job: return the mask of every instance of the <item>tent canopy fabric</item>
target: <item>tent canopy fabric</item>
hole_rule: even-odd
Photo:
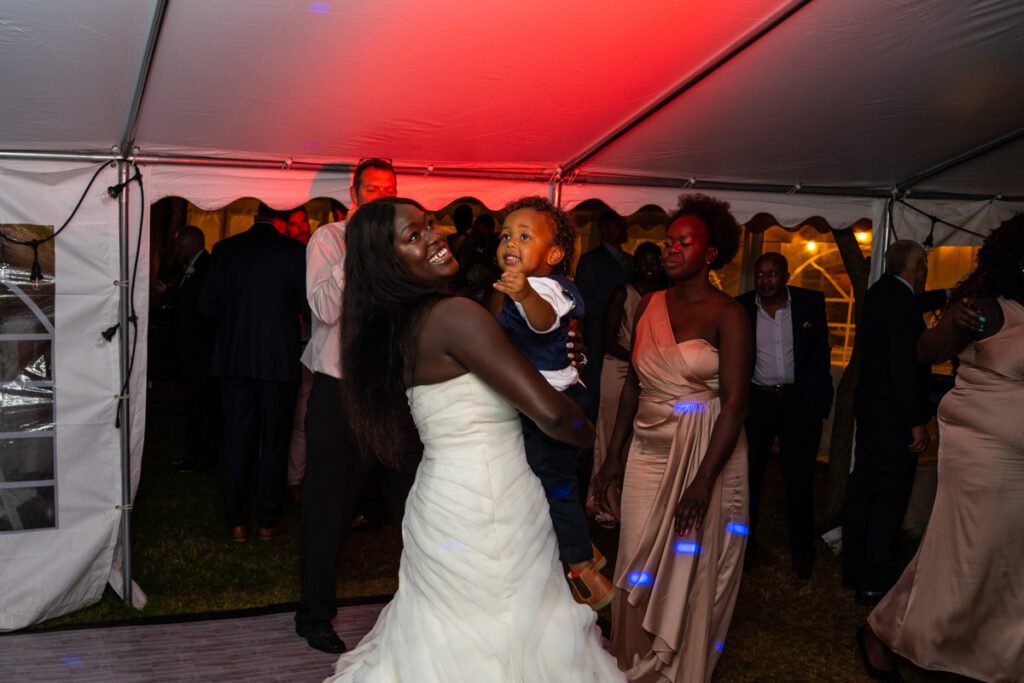
[[[623,178],[678,187],[689,180],[881,193],[925,174],[912,190],[1024,198],[1024,88],[1024,5],[1013,0],[967,3],[950,0],[815,0],[648,0],[637,3],[586,0],[459,3],[415,1],[163,0],[73,0],[67,3],[7,2],[0,11],[1,151],[104,153],[127,139],[146,157],[208,157],[350,165],[369,153],[391,157],[401,167],[433,172],[472,170],[550,177],[560,170],[595,180]],[[151,68],[144,67],[150,37],[154,45]]]
[[[138,484],[145,416],[145,352],[126,388],[120,378],[129,350],[127,296],[134,290],[139,332],[147,330],[148,267],[132,276],[126,264],[149,261],[149,202],[178,195],[205,209],[216,209],[244,196],[284,209],[323,195],[345,200],[353,168],[365,155],[393,158],[402,192],[435,209],[469,195],[493,209],[523,194],[547,194],[568,209],[595,197],[625,215],[652,203],[670,211],[685,187],[727,198],[741,222],[762,213],[789,227],[819,215],[815,224],[844,229],[867,217],[879,232],[891,213],[891,234],[923,240],[934,225],[913,206],[971,232],[935,225],[934,244],[973,244],[1024,206],[1024,6],[1017,0],[635,0],[519,0],[515,2],[434,0],[1,0],[0,16],[0,224],[60,225],[80,203],[79,213],[55,243],[53,363],[55,522],[50,528],[0,533],[0,631],[22,627],[98,601],[108,580],[121,587],[117,538],[126,538],[130,492]],[[132,181],[116,199],[106,189],[129,177],[129,162],[137,162],[145,199]],[[130,400],[130,437],[114,421],[122,400]],[[111,344],[101,333],[120,319],[123,326]],[[0,289],[14,290],[0,271]]]

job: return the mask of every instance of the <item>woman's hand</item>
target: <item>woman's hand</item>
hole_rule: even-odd
[[[620,459],[613,457],[608,457],[602,465],[593,482],[594,490],[594,498],[600,510],[614,516],[616,520],[620,518],[620,507],[622,482],[624,469]]]
[[[678,534],[682,536],[692,530],[700,529],[710,501],[712,489],[712,481],[702,473],[698,473],[694,480],[689,484],[677,504],[675,516],[675,527]]]

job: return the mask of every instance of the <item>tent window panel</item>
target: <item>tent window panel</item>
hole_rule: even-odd
[[[48,386],[19,386],[15,384],[0,386],[0,433],[51,431],[53,428],[54,417],[52,388]]]
[[[50,354],[52,344],[49,339],[0,339],[0,384],[5,385],[10,383],[25,384],[49,383],[52,379],[52,364]]]
[[[51,485],[19,488],[0,488],[0,533],[55,528],[56,522],[55,487]]]
[[[42,438],[0,439],[0,483],[53,481],[55,477],[53,442],[52,437],[40,437]]]
[[[38,256],[31,247],[0,240],[0,532],[53,528],[56,522],[55,491],[54,406],[55,389],[52,358],[54,331],[54,243],[50,240],[39,244]],[[53,235],[52,226],[30,225],[4,225],[4,234],[19,241],[42,240]],[[38,258],[38,268],[32,278]]]

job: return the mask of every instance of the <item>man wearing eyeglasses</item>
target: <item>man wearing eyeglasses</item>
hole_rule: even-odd
[[[344,292],[345,222],[325,224],[313,233],[306,250],[306,294],[312,313],[312,333],[302,357],[302,363],[314,373],[306,415],[306,462],[302,493],[300,566],[301,594],[296,620],[296,631],[312,648],[335,654],[346,651],[346,644],[336,635],[331,623],[337,612],[336,581],[339,549],[345,540],[355,508],[365,484],[372,473],[380,481],[382,492],[394,516],[399,518],[414,475],[366,466],[355,448],[341,401],[342,370],[340,363],[342,297]],[[361,159],[352,176],[350,216],[360,206],[378,198],[397,195],[397,180],[391,161],[379,158]]]
[[[746,430],[749,451],[750,505],[751,528],[747,548],[748,568],[757,553],[756,531],[765,465],[773,443],[778,437],[780,462],[786,485],[789,517],[792,570],[801,579],[809,579],[815,553],[814,538],[813,473],[824,420],[829,415],[833,397],[827,322],[824,295],[820,292],[788,285],[788,263],[781,253],[769,252],[758,257],[754,267],[755,289],[738,297],[738,301],[747,309],[755,335],[755,360]]]

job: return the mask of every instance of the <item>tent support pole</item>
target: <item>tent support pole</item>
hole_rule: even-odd
[[[120,258],[119,279],[120,290],[119,311],[119,336],[120,385],[122,394],[119,398],[121,473],[121,523],[123,599],[128,606],[132,606],[132,578],[130,536],[131,512],[131,462],[130,443],[131,434],[129,371],[129,352],[132,332],[130,318],[130,238],[128,205],[129,193],[128,179],[130,164],[123,160],[118,163],[118,180],[122,188],[119,197],[119,254]]]
[[[52,152],[30,152],[8,151],[0,151],[0,160],[4,159],[38,161],[72,161],[95,162],[112,162],[118,160],[118,154],[112,153],[107,155],[90,153]]]
[[[812,0],[796,0],[747,34],[719,55],[710,63],[628,120],[616,129],[562,165],[562,172],[568,175],[577,170],[580,166],[675,100],[743,52],[787,20],[808,4]]]
[[[139,72],[129,113],[124,128],[121,140],[120,147],[124,154],[130,154],[135,137],[144,94],[150,73],[154,56],[167,10],[168,0],[159,0],[155,8],[147,39],[143,60]]]
[[[892,218],[887,204],[887,209],[884,214],[882,224],[872,237],[873,245],[869,268],[869,276],[868,285],[872,284],[878,281],[884,272],[885,254],[892,240],[893,233]]]
[[[913,186],[927,179],[950,170],[956,167],[1014,142],[1024,137],[1024,126],[975,147],[932,167],[920,172],[896,185],[897,190],[901,193],[911,190]],[[919,196],[915,191],[914,196]]]

